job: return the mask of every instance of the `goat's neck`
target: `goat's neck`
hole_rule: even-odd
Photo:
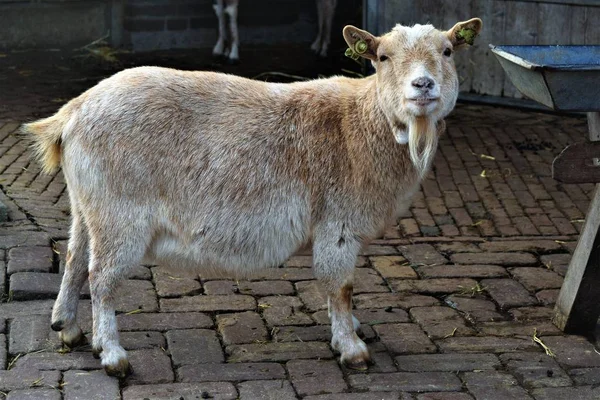
[[[356,111],[361,117],[356,119],[358,140],[363,144],[367,154],[379,171],[388,171],[400,182],[418,182],[424,177],[433,159],[437,145],[437,134],[436,121],[429,118],[408,118],[404,121],[391,117],[381,105],[377,94],[375,78],[366,78],[349,103],[348,109]],[[406,136],[406,142],[397,141],[397,136],[400,129]],[[420,143],[419,138],[423,138]]]

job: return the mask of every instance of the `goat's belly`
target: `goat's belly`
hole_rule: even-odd
[[[309,240],[310,228],[308,210],[290,209],[286,207],[281,207],[268,213],[245,214],[236,218],[230,217],[226,218],[216,210],[203,227],[178,233],[170,230],[156,237],[145,257],[160,264],[176,267],[222,269],[241,275],[258,269],[280,265]]]

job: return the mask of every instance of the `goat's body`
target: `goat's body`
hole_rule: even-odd
[[[385,125],[356,126],[361,108],[370,80],[338,78],[295,84],[268,84],[216,73],[190,72],[145,67],[125,71],[103,82],[73,101],[76,105],[63,134],[63,168],[72,201],[78,204],[88,225],[105,227],[116,232],[133,230],[146,247],[145,260],[224,268],[243,274],[252,269],[279,265],[310,240],[316,226],[328,226],[333,241],[351,235],[365,239],[373,238],[408,202],[403,200],[413,191],[416,178],[410,179],[411,166],[406,150],[395,144]],[[387,138],[387,151],[368,152],[369,142],[379,135]],[[110,154],[110,161],[97,158],[99,153]],[[378,181],[371,178],[380,168]]]

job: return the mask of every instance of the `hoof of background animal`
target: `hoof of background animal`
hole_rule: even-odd
[[[239,58],[227,58],[227,64],[232,65],[238,65],[240,62]]]
[[[315,53],[319,53],[320,49],[320,41],[318,38],[316,41],[311,44],[310,49]]]
[[[125,378],[133,373],[133,369],[127,359],[120,359],[116,365],[105,365],[104,368],[107,375],[116,377],[120,379],[124,379]]]

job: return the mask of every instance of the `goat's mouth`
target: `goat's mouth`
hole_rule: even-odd
[[[435,103],[439,100],[439,97],[417,97],[413,98],[408,98],[407,100],[411,103],[416,105],[420,107],[425,107]]]

